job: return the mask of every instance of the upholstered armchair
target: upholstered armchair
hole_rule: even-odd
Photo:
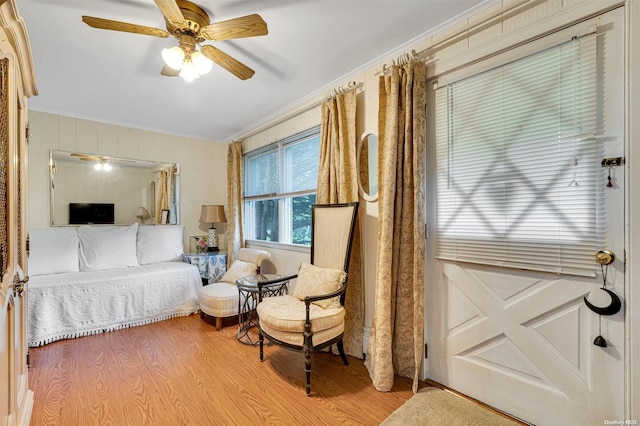
[[[310,263],[301,263],[296,277],[296,285],[292,294],[265,298],[258,304],[260,359],[264,361],[264,339],[288,349],[301,352],[305,354],[306,390],[308,396],[311,391],[311,369],[313,353],[329,346],[335,344],[344,364],[348,365],[342,342],[345,325],[345,313],[344,304],[347,285],[347,274],[357,212],[358,203],[314,205],[312,209],[312,230]]]
[[[245,276],[259,274],[263,262],[271,258],[270,253],[262,250],[242,248],[238,252],[238,257],[219,281],[202,287],[198,293],[201,313],[201,317],[208,315],[215,318],[216,330],[221,330],[222,326],[222,319],[226,317],[237,316],[239,308],[239,292],[235,281]]]

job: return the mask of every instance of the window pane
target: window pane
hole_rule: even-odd
[[[283,187],[282,192],[294,192],[315,189],[317,184],[318,165],[319,155],[319,134],[307,139],[288,144],[283,147]]]
[[[248,231],[248,236],[253,235],[254,239],[268,241],[279,241],[278,230],[278,199],[271,199],[267,200],[246,202],[246,214],[253,217],[248,217],[247,223],[253,223],[254,229]]]
[[[314,127],[244,155],[245,238],[284,243],[311,245],[311,205],[315,202],[320,144],[320,127]]]
[[[250,155],[245,158],[245,178],[244,187],[245,196],[250,196],[274,194],[277,192],[277,149],[272,149],[254,155]]]
[[[311,245],[311,206],[316,202],[316,194],[292,198],[292,243],[296,244]]]

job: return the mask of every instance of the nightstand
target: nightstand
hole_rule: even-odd
[[[183,255],[183,261],[197,266],[204,285],[216,282],[218,282],[226,272],[227,258],[227,251],[219,251],[217,252],[185,253]]]

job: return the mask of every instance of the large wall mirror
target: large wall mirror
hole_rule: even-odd
[[[378,197],[378,139],[376,134],[372,133],[365,133],[359,142],[357,154],[358,162],[358,180],[359,190],[361,197],[368,201],[376,201]]]
[[[50,176],[51,226],[90,224],[111,224],[126,225],[136,222],[142,224],[179,223],[179,168],[178,164],[120,158],[84,153],[57,151],[51,150],[50,155],[49,168]]]

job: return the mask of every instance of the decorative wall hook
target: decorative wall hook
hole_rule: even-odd
[[[611,175],[611,168],[619,166],[624,164],[624,157],[614,157],[610,158],[606,158],[601,161],[601,167],[608,167],[608,174],[606,187],[610,188],[614,187],[613,186]]]

